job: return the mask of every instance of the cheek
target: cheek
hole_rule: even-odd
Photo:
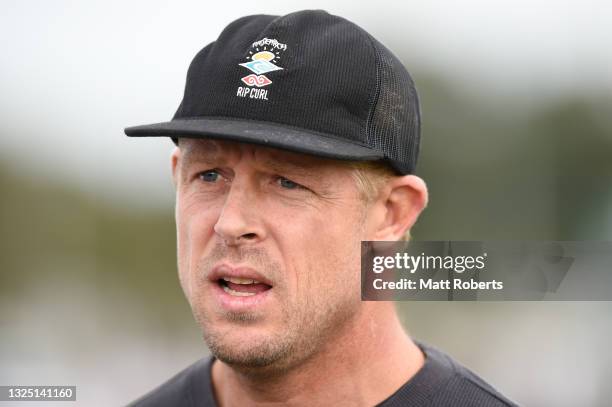
[[[355,215],[350,211],[342,211],[342,213],[331,213],[325,216],[310,218],[299,222],[295,219],[281,230],[287,235],[277,241],[289,244],[281,249],[281,253],[289,253],[294,254],[289,258],[285,258],[286,262],[295,268],[293,275],[295,287],[299,298],[306,302],[333,302],[333,298],[360,296],[360,261],[361,217]]]
[[[198,205],[197,201],[186,198],[178,198],[175,213],[177,232],[177,251],[179,279],[182,287],[186,295],[191,299],[191,290],[193,286],[192,280],[197,269],[198,261],[205,249],[206,244],[214,232],[215,212],[211,206],[206,206]]]

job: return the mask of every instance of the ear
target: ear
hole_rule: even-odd
[[[377,205],[382,212],[374,234],[374,240],[379,240],[394,241],[398,240],[412,227],[427,204],[428,200],[428,192],[425,182],[419,177],[412,175],[407,175],[394,178],[382,189],[377,201]]]
[[[173,182],[176,188],[178,184],[179,171],[178,164],[179,166],[180,151],[179,146],[175,147],[171,154],[171,166]]]

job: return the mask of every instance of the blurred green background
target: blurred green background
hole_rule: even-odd
[[[412,233],[419,240],[612,240],[612,86],[606,50],[598,46],[610,41],[612,31],[603,23],[612,10],[604,2],[594,2],[586,13],[579,2],[507,3],[495,10],[476,0],[461,7],[439,4],[423,5],[383,2],[356,10],[348,3],[285,5],[279,2],[208,7],[195,1],[177,8],[161,2],[6,3],[6,13],[0,19],[4,55],[1,69],[0,140],[0,384],[77,384],[77,405],[119,405],[134,399],[207,352],[177,282],[172,190],[169,172],[169,140],[129,140],[122,135],[123,126],[167,120],[180,101],[186,68],[193,55],[235,17],[260,12],[283,14],[297,9],[322,7],[357,22],[390,47],[411,70],[422,98],[423,138],[418,172],[430,189],[430,203]],[[612,325],[609,302],[414,303],[397,304],[412,336],[441,347],[523,406],[605,406],[611,397],[612,355],[606,351]]]

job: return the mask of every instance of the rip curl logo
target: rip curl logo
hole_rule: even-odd
[[[252,73],[241,78],[241,81],[249,87],[239,86],[237,92],[237,96],[242,97],[246,97],[263,100],[268,100],[268,94],[267,89],[260,89],[273,83],[265,74],[284,69],[276,64],[280,58],[280,51],[286,51],[287,45],[279,42],[275,39],[264,38],[253,43],[247,57],[247,61],[238,65],[251,71]]]
[[[246,84],[250,86],[264,87],[272,83],[273,82],[266,77],[267,76],[261,75],[256,75],[252,74],[242,78],[240,79]]]
[[[257,60],[246,63],[243,63],[238,65],[248,68],[256,74],[262,74],[278,70],[282,70],[283,68],[277,66],[265,60]],[[261,53],[255,54],[257,55]]]

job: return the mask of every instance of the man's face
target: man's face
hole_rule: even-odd
[[[178,237],[178,261],[180,282],[207,343],[214,355],[226,363],[245,368],[271,366],[286,368],[305,360],[350,322],[361,309],[359,268],[360,260],[360,242],[364,237],[365,206],[349,168],[340,162],[246,144],[208,140],[182,139],[173,161],[177,192],[176,216]]]

